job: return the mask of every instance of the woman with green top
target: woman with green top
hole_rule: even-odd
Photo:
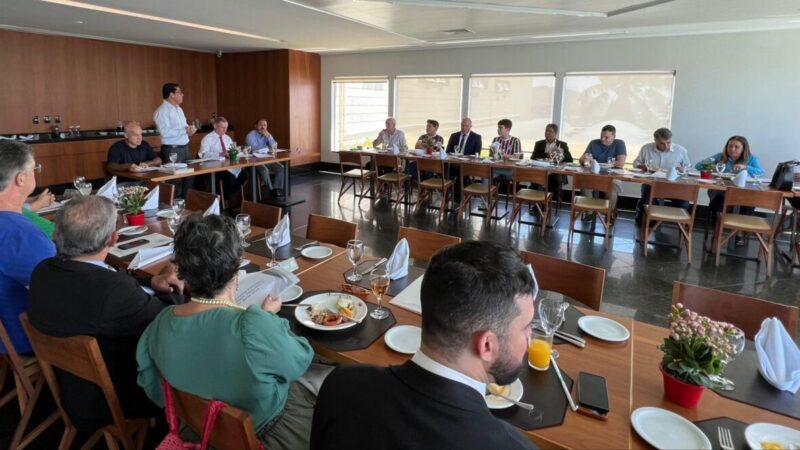
[[[22,214],[31,221],[34,225],[48,236],[51,240],[55,224],[51,221],[43,218],[36,212],[40,209],[51,205],[55,201],[55,197],[46,187],[39,195],[29,197],[24,205],[23,204]]]
[[[742,136],[735,135],[729,138],[722,152],[714,155],[699,162],[695,166],[696,169],[701,170],[709,164],[716,166],[717,164],[724,165],[724,173],[737,173],[743,170],[747,171],[750,177],[764,176],[764,172],[757,157],[751,154],[751,152],[748,140]],[[708,193],[710,201],[709,206],[711,217],[712,228],[716,223],[717,215],[721,212],[724,202],[724,191],[709,190]],[[739,214],[752,215],[754,212],[754,208],[748,207],[739,207]],[[737,246],[743,246],[745,242],[744,238],[741,234],[737,234],[735,242]]]
[[[139,341],[137,351],[138,383],[155,403],[163,406],[162,376],[175,388],[204,398],[220,400],[248,412],[260,438],[267,449],[308,448],[315,395],[295,380],[305,373],[311,363],[313,352],[307,340],[292,333],[286,320],[277,316],[282,302],[270,296],[260,305],[252,305],[246,309],[237,305],[235,300],[242,249],[237,229],[230,218],[217,215],[203,217],[198,214],[188,218],[177,230],[174,241],[174,261],[190,295],[186,304],[164,309],[147,328]]]

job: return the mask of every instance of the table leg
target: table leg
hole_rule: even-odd
[[[251,166],[251,173],[252,195],[252,200],[253,202],[257,202],[257,187],[258,189],[257,182],[257,175],[256,166]]]
[[[211,179],[211,192],[212,194],[216,194],[216,179],[215,174],[213,171],[210,175]]]

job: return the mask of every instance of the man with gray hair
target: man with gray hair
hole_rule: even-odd
[[[135,355],[138,339],[152,319],[168,305],[183,302],[183,285],[170,264],[161,274],[148,279],[137,280],[123,271],[119,272],[103,261],[119,239],[116,230],[117,212],[112,201],[104,197],[90,196],[74,198],[58,212],[55,223],[54,238],[58,252],[56,256],[42,261],[35,269],[31,277],[28,314],[32,325],[45,334],[61,337],[88,335],[96,338],[121,404],[127,418],[158,417],[158,409],[146,396],[136,383],[137,370]],[[71,420],[79,430],[93,430],[112,422],[102,392],[95,384],[59,371],[63,405]]]
[[[42,167],[35,162],[32,146],[16,141],[2,140],[0,144],[0,241],[4,247],[0,255],[0,318],[10,337],[16,351],[24,354],[32,351],[31,347],[18,319],[19,314],[27,310],[27,289],[30,284],[31,273],[39,262],[55,254],[55,249],[51,240],[26,217],[22,214],[24,202],[36,187],[36,174]],[[0,353],[7,353],[4,345],[0,342]]]
[[[666,128],[660,128],[654,131],[654,141],[643,146],[633,163],[634,167],[645,170],[662,169],[668,172],[672,167],[680,171],[687,170],[691,167],[688,151],[681,145],[672,143],[672,131]],[[644,205],[649,204],[651,188],[648,184],[641,184],[641,198],[637,204],[635,222],[637,226],[641,226],[644,212]],[[690,207],[689,202],[680,200],[670,200],[672,206],[688,209]],[[659,203],[663,203],[663,199],[659,199]]]
[[[378,136],[373,142],[373,148],[382,145],[389,149],[397,148],[400,151],[406,151],[408,148],[407,142],[403,131],[396,128],[396,120],[390,117],[385,120],[385,128],[380,132]]]

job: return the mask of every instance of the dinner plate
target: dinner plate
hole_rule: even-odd
[[[126,236],[133,236],[142,234],[148,231],[148,227],[145,225],[140,225],[138,226],[130,226],[122,228],[118,230],[118,234]]]
[[[326,331],[332,331],[346,329],[355,326],[366,317],[368,309],[366,303],[357,297],[344,293],[330,292],[309,297],[298,303],[301,305],[314,305],[324,303],[333,310],[336,310],[336,305],[339,298],[342,297],[351,299],[356,304],[356,308],[354,319],[359,322],[349,321],[343,321],[341,324],[333,326],[326,326],[315,323],[310,319],[308,308],[304,307],[299,307],[295,308],[295,317],[299,323],[309,328]]]
[[[175,212],[171,209],[165,209],[157,211],[156,216],[160,218],[163,218],[168,219],[174,216]]]
[[[301,251],[301,255],[308,258],[313,259],[324,259],[328,257],[332,254],[332,250],[328,247],[322,246],[311,246],[305,248]]]
[[[300,286],[296,285],[292,285],[279,294],[279,297],[282,303],[290,302],[297,299],[303,294],[303,290]]]
[[[391,328],[384,336],[384,341],[388,347],[397,352],[407,354],[415,354],[419,348],[421,343],[421,328],[416,326],[408,325],[401,325]]]
[[[764,441],[776,443],[785,449],[795,449],[800,448],[800,431],[776,424],[766,423],[755,423],[748,426],[745,430],[745,438],[751,449],[756,450],[764,448],[762,444]]]
[[[184,169],[189,167],[186,163],[179,163],[175,162],[177,163],[171,163],[163,164],[162,167],[168,169]]]
[[[657,449],[694,449],[711,450],[711,442],[699,428],[686,419],[672,412],[657,407],[640,407],[631,413],[631,422],[634,428],[643,439]]]
[[[500,397],[489,394],[484,397],[489,409],[503,409],[514,405],[514,403]],[[517,379],[509,385],[511,389],[509,395],[507,397],[519,402],[524,392],[523,386],[520,380]]]
[[[624,326],[613,320],[598,316],[587,316],[581,317],[578,321],[578,325],[582,331],[596,338],[607,341],[614,342],[623,342],[630,338],[630,333]]]
[[[240,261],[239,268],[242,268],[246,266],[251,263],[251,260],[247,259],[243,259]]]

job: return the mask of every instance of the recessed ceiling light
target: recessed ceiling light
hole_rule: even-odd
[[[215,27],[179,20],[172,19],[129,11],[70,0],[40,0],[44,2],[108,13],[154,21],[189,27],[209,31],[227,34],[261,40],[276,42],[282,42],[281,40],[263,36],[251,34],[223,28]]]
[[[76,20],[75,23],[78,24],[82,24],[85,23],[81,20]]]
[[[431,43],[439,45],[456,44],[471,43],[496,42],[503,41],[508,41],[510,38],[485,38],[481,39],[475,39],[459,40],[439,41],[435,41]]]

